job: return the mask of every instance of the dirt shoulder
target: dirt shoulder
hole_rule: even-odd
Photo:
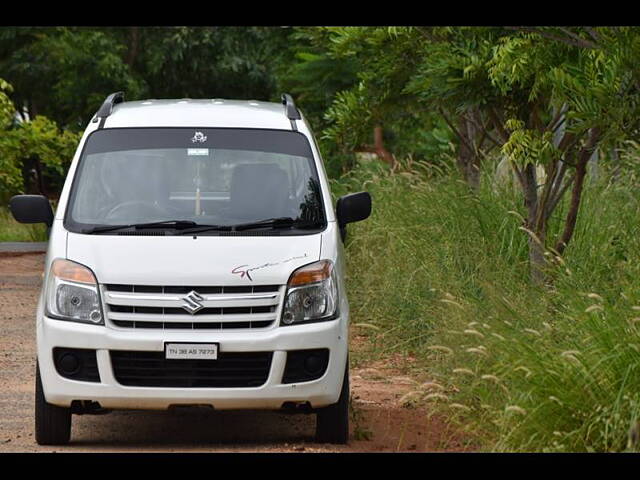
[[[373,358],[370,353],[359,355],[366,350],[368,340],[355,329],[352,333],[352,355],[355,359],[351,374],[352,415],[350,444],[343,446],[314,444],[315,415],[287,414],[275,412],[216,412],[209,409],[184,409],[169,412],[119,411],[104,415],[73,416],[72,443],[64,447],[41,447],[36,444],[33,435],[35,351],[35,310],[40,288],[44,254],[0,255],[0,390],[0,452],[33,451],[153,451],[306,452],[459,451],[468,449],[464,437],[447,425],[444,419],[423,408],[413,408],[405,402],[406,394],[416,389],[417,381],[403,373],[401,366],[407,360],[395,357]]]

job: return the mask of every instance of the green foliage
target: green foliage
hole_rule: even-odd
[[[376,352],[411,354],[418,359],[418,368],[430,382],[442,385],[444,389],[426,387],[416,392],[417,397],[452,420],[485,450],[508,451],[622,451],[628,448],[628,431],[640,418],[640,337],[638,277],[640,273],[640,186],[634,177],[613,184],[590,182],[585,195],[582,217],[574,246],[557,270],[557,282],[551,290],[533,287],[526,279],[527,243],[521,232],[523,209],[511,210],[516,198],[509,190],[495,189],[486,175],[478,195],[472,195],[463,184],[418,165],[414,174],[393,175],[369,165],[366,170],[357,169],[332,185],[336,195],[364,189],[371,191],[375,206],[370,220],[350,226],[347,242],[347,274],[352,323],[370,323],[378,329],[366,329]],[[553,221],[550,229],[559,230],[561,222]]]
[[[504,124],[512,133],[507,141],[503,146],[501,150],[511,162],[522,168],[529,163],[545,165],[560,158],[561,153],[553,142],[553,134],[549,131],[541,132],[534,129],[526,129],[522,121],[514,119],[510,119]]]
[[[123,90],[132,98],[138,97],[143,91],[143,82],[133,77],[129,66],[124,62],[122,56],[126,48],[106,32],[84,29],[64,29],[60,34],[48,38],[43,48],[48,50],[47,60],[56,74],[56,80],[52,86],[53,95],[46,100],[49,104],[46,109],[43,105],[43,113],[48,111],[61,112],[53,118],[65,125],[73,125],[77,128],[82,128],[86,122],[95,112],[97,108],[104,100],[105,92]]]
[[[2,154],[1,148],[0,151],[0,197],[4,196],[4,192],[14,189],[19,188],[20,184],[20,172],[13,160]],[[5,92],[11,92],[11,86],[5,81],[0,78],[0,132],[7,128],[12,124],[15,111],[13,104]],[[0,142],[3,142],[2,137],[0,137]]]
[[[351,88],[357,81],[357,74],[358,64],[351,58],[346,58],[334,55],[330,49],[330,31],[326,29],[313,27],[293,28],[288,37],[286,47],[275,68],[278,90],[292,94],[315,130],[320,133],[327,125],[324,116],[338,92]]]
[[[22,166],[25,160],[29,159],[38,160],[43,167],[43,174],[53,180],[53,186],[57,191],[62,188],[62,180],[71,161],[80,138],[80,134],[65,130],[60,130],[54,122],[43,116],[37,116],[33,121],[17,124],[14,128],[4,131],[0,137],[0,150],[3,164],[0,168],[0,185],[2,192],[15,193],[23,190]]]
[[[0,32],[0,67],[6,80],[14,86],[12,98],[17,106],[25,105],[31,117],[42,114],[61,125],[79,129],[88,121],[108,93],[119,90],[126,90],[130,96],[140,95],[143,84],[135,78],[122,57],[126,47],[106,31],[98,29],[60,27],[53,28],[11,27]]]
[[[422,36],[425,40],[417,51],[420,59],[413,74],[407,83],[405,91],[416,96],[419,101],[430,107],[438,107],[460,112],[472,107],[483,106],[495,103],[499,95],[488,76],[489,62],[493,56],[495,43],[502,30],[494,28],[457,28],[453,29],[426,29],[416,30],[413,34]]]
[[[156,98],[237,98],[279,101],[281,92],[275,92],[275,71],[282,61],[289,29],[261,27],[166,27],[138,27],[141,45],[134,67],[137,76],[147,82],[147,93]]]
[[[11,92],[12,88],[10,84],[0,78],[0,129],[4,129],[10,126],[13,121],[15,113],[15,109],[12,103],[7,94]]]
[[[378,125],[383,126],[387,148],[400,157],[412,153],[422,154],[424,145],[422,133],[437,121],[433,111],[423,109],[415,100],[413,93],[404,90],[416,67],[416,60],[421,57],[415,53],[422,51],[424,42],[417,30],[412,28],[333,27],[325,29],[328,34],[327,49],[330,56],[357,64],[357,80],[352,87],[336,94],[333,103],[324,116],[329,124],[322,134],[324,138],[333,142],[343,151],[351,151],[373,143],[373,128]]]
[[[59,191],[62,187],[62,180],[72,158],[80,138],[80,134],[65,130],[60,130],[53,121],[43,116],[36,116],[32,121],[24,122],[14,122],[15,110],[12,103],[3,92],[11,90],[9,84],[0,79],[0,126],[5,127],[0,129],[0,199],[5,200],[11,195],[24,191],[25,185],[24,173],[29,174],[27,164],[31,162],[38,162],[43,171],[43,175],[48,177],[50,185]]]
[[[326,113],[325,118],[332,124],[323,133],[323,138],[332,140],[347,150],[353,151],[364,143],[366,138],[371,135],[371,112],[365,102],[364,95],[364,86],[361,82],[356,88],[349,90],[338,92],[333,103]]]
[[[330,124],[331,120],[326,114],[337,94],[354,86],[358,81],[357,76],[358,64],[351,58],[334,55],[330,49],[330,30],[313,27],[293,28],[287,39],[288,40],[275,66],[275,76],[278,91],[292,94],[298,105],[316,133],[318,142],[324,157],[325,165],[330,176],[338,176],[353,165],[354,158],[353,151],[345,145],[338,143],[323,133]]]
[[[109,92],[124,90],[127,99],[154,98],[239,98],[267,100],[280,99],[275,90],[275,65],[279,65],[289,29],[261,27],[105,27],[97,28],[75,27],[12,27],[0,30],[0,70],[14,88],[12,98],[15,104],[26,107],[31,117],[41,113],[64,127],[79,129],[85,126]]]
[[[519,90],[527,94],[527,109],[520,108],[522,119],[539,105],[545,114],[550,114],[552,107],[559,108],[564,105],[567,110],[568,127],[572,132],[580,133],[597,126],[606,130],[606,139],[613,139],[637,127],[638,90],[633,82],[638,73],[637,68],[631,65],[631,58],[637,58],[639,37],[637,28],[617,32],[615,39],[607,40],[607,29],[599,29],[603,36],[599,48],[581,48],[546,39],[543,35],[544,29],[539,33],[518,33],[500,38],[488,63],[489,78],[502,95],[510,95]],[[517,105],[511,105],[512,110],[516,110]]]

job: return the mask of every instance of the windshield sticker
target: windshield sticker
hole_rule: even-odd
[[[208,156],[209,154],[209,149],[207,148],[189,148],[188,151],[188,156]]]
[[[279,262],[268,262],[264,264],[257,266],[253,267],[249,267],[249,265],[242,265],[238,266],[231,270],[231,273],[240,275],[240,278],[248,278],[249,281],[253,281],[251,276],[251,272],[262,269],[275,266],[284,264],[291,261],[299,259],[307,258],[307,253],[303,254],[305,255],[295,256]]]
[[[191,140],[193,144],[194,143],[203,143],[207,140],[207,136],[205,136],[202,132],[196,131],[194,135]]]

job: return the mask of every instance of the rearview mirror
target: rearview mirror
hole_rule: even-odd
[[[44,223],[49,227],[53,225],[54,214],[48,199],[40,195],[16,195],[10,199],[9,207],[14,218],[21,223]]]
[[[359,193],[349,194],[339,198],[336,205],[336,212],[338,223],[343,241],[346,237],[346,224],[367,219],[370,215],[372,206],[371,197],[368,192],[357,192]]]

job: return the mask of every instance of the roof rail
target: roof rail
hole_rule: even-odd
[[[285,107],[285,112],[287,116],[290,120],[300,120],[301,118],[300,112],[298,110],[293,99],[292,99],[291,95],[285,93],[281,95],[282,103]]]
[[[96,113],[93,121],[94,123],[101,119],[103,120],[98,128],[101,128],[103,124],[105,119],[112,113],[113,107],[116,104],[124,102],[124,92],[120,91],[108,95]]]

